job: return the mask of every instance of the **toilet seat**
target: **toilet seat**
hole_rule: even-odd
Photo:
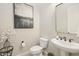
[[[42,54],[43,49],[46,48],[47,48],[48,44],[48,39],[42,38],[40,38],[40,46],[37,45],[32,47],[31,49],[30,47],[30,51],[33,56],[41,56]]]
[[[38,46],[33,46],[30,50],[32,54],[36,54],[34,55],[39,54],[42,52],[42,47]]]

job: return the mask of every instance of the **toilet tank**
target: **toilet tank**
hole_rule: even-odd
[[[48,44],[48,39],[42,38],[40,38],[40,46],[43,48],[47,48]]]

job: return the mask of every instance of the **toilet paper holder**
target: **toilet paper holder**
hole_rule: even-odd
[[[24,41],[21,41],[21,43],[24,43]]]
[[[24,41],[21,41],[21,46],[24,47],[25,47],[25,45]]]

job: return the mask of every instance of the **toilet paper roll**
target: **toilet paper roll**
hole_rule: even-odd
[[[23,40],[21,45],[23,46],[21,47],[25,47],[25,44]]]

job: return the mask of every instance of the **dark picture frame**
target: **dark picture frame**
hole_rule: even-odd
[[[35,27],[34,26],[33,20],[34,22],[33,15],[34,11],[32,6],[25,3],[15,3],[13,4],[14,12],[14,28],[17,29],[31,28]]]

